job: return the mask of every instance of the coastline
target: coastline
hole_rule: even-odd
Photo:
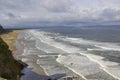
[[[19,32],[18,36],[16,38],[14,43],[15,49],[13,52],[14,57],[19,60],[20,60],[28,65],[28,67],[24,68],[22,71],[23,75],[24,74],[21,78],[21,80],[31,80],[30,77],[31,75],[31,78],[35,78],[36,80],[40,80],[41,78],[45,78],[43,79],[47,78],[47,79],[51,77],[49,76],[45,73],[44,67],[43,69],[39,64],[36,63],[36,58],[37,60],[38,56],[33,54],[34,55],[23,55],[24,46],[23,48],[24,45],[19,43],[19,40],[18,38],[20,33],[22,32]],[[20,39],[20,40],[25,41],[24,39]],[[17,41],[18,41],[18,43],[16,43]],[[23,32],[24,34],[24,31]]]
[[[16,51],[15,45],[14,47],[14,43],[18,35],[21,31],[22,30],[4,30],[4,31],[0,33],[0,40],[1,40],[0,44],[2,47],[0,49],[1,51],[0,56],[4,56],[0,59],[2,59],[4,60],[1,60],[0,64],[2,64],[2,66],[4,66],[3,70],[5,71],[1,71],[0,80],[7,80],[11,79],[12,77],[12,80],[17,80],[15,79],[20,80],[20,78],[23,74],[22,71],[26,66],[27,68],[27,64],[23,62],[22,61],[15,58],[14,54],[13,53],[15,49]],[[9,60],[9,62],[5,62],[4,59],[6,60]],[[7,73],[6,70],[9,70]],[[2,76],[2,75],[6,75],[6,76]],[[18,77],[14,77],[15,75]],[[11,78],[10,77],[6,77],[9,76],[11,76]],[[10,67],[15,66],[12,68]],[[4,46],[1,45],[4,44]],[[1,70],[2,68],[2,67],[0,68]],[[8,56],[5,56],[6,55]],[[14,76],[13,75],[14,73]]]
[[[21,71],[24,66],[25,68],[25,64],[24,63],[19,61],[15,59],[12,53],[13,49],[15,49],[12,44],[12,43],[15,39],[17,35],[17,32],[16,35],[14,34],[14,36],[10,36],[14,33],[12,33],[13,31],[15,33],[16,31],[9,30],[5,30],[1,32],[0,33],[0,58],[1,56],[0,60],[1,58],[0,62],[0,66],[1,64],[0,69],[0,80],[19,80],[22,75]]]
[[[9,32],[5,32],[4,34],[0,35],[1,37],[9,47],[9,48],[12,52],[12,54],[16,60],[19,60],[23,62],[22,64],[24,64],[24,63],[28,65],[28,67],[24,67],[23,71],[22,69],[22,74],[25,74],[21,76],[20,80],[34,80],[32,79],[39,80],[45,80],[52,79],[52,74],[51,76],[46,74],[44,67],[42,67],[38,64],[36,63],[36,59],[39,58],[38,56],[33,54],[34,55],[22,55],[23,46],[22,45],[20,49],[20,46],[17,46],[21,44],[18,44],[18,45],[14,42],[16,42],[17,38],[22,31],[24,32],[24,30],[13,30]],[[64,79],[60,79],[58,80],[62,80]],[[25,60],[26,59],[28,60]]]
[[[36,78],[37,77],[41,76],[39,77],[43,76],[42,77],[44,76],[44,78],[47,77],[45,78],[50,78],[50,77],[46,75],[44,69],[39,65],[35,62],[35,60],[37,56],[33,56],[35,57],[31,56],[27,56],[23,55],[25,56],[22,55],[22,51],[23,49],[19,47],[21,46],[17,46],[15,43],[17,39],[17,38],[22,31],[24,32],[24,30],[11,30],[13,31],[6,32],[2,34],[0,34],[0,36],[5,42],[9,47],[9,48],[12,52],[12,54],[16,60],[19,60],[28,65],[28,67],[25,67],[22,71],[23,74],[26,74],[22,76],[20,80],[26,80],[26,76],[27,78],[27,80],[28,80],[30,75],[32,77],[33,75],[33,78],[35,74],[37,74]],[[29,61],[25,61],[22,59],[27,58],[30,60]],[[29,57],[32,57],[32,58],[29,59]]]

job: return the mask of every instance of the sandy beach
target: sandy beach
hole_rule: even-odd
[[[23,30],[13,30],[6,32],[2,34],[0,34],[0,37],[6,42],[9,47],[10,50],[13,51],[15,50],[15,46],[13,44],[15,41],[17,37],[17,35]]]

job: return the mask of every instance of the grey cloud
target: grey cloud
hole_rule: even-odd
[[[116,20],[120,20],[120,10],[112,9],[104,9],[101,14],[101,17],[105,20],[113,21]]]
[[[118,0],[90,0],[94,2],[90,3],[86,2],[89,0],[85,0],[84,2],[80,0],[0,0],[0,16],[1,18],[0,23],[9,24],[7,25],[12,24],[31,24],[29,23],[34,24],[40,23],[47,24],[74,24],[83,23],[81,24],[87,23],[91,23],[96,24],[94,23],[99,23],[107,21],[109,22],[114,21],[115,24],[115,21],[119,21],[120,19],[120,6],[115,4],[117,4],[120,3],[120,1]],[[94,5],[94,3],[100,4],[98,5]],[[83,3],[85,4],[82,4]]]
[[[9,13],[7,15],[12,18],[15,18],[17,16],[13,15],[15,14]]]
[[[35,1],[38,6],[47,10],[50,12],[64,12],[68,11],[72,4],[71,0],[39,0],[41,1],[36,0]]]

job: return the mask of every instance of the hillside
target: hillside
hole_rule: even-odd
[[[15,59],[13,58],[12,53],[9,49],[8,45],[0,38],[0,76],[6,79],[11,80],[18,80],[17,77],[18,79],[21,73],[20,67]]]
[[[14,37],[16,37],[18,33],[16,30],[16,32],[14,31],[16,33],[12,33],[13,31],[4,30],[2,26],[0,24],[0,80],[19,80],[20,78],[22,73],[21,72],[22,69],[27,66],[27,65],[22,62],[18,60],[15,60],[13,56],[12,51],[14,50],[13,43],[14,39],[15,41]],[[14,34],[16,36],[12,37],[14,36],[10,36]],[[2,79],[3,78],[5,79]]]

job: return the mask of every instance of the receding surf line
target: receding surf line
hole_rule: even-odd
[[[35,45],[36,48],[43,51],[43,52],[48,53],[50,53],[46,50],[43,50],[37,46]]]
[[[99,49],[109,50],[120,51],[120,46],[119,46],[114,43],[102,42],[102,43],[98,41],[87,40],[82,38],[66,38],[67,40],[63,39],[66,41],[69,40],[67,41],[74,43],[78,43],[79,44],[80,43],[94,45],[96,47],[101,48]],[[115,48],[114,49],[114,47],[115,47]]]
[[[48,77],[49,75],[49,74],[45,68],[43,68],[45,67],[39,64],[39,60],[37,60],[37,64],[41,66],[39,67],[42,67],[43,70]]]
[[[120,47],[115,46],[118,48],[105,47],[106,46],[95,45],[95,46],[105,50],[111,50],[116,51],[120,51],[119,47],[120,49]]]
[[[63,66],[67,68],[78,75],[84,79],[87,80],[83,75],[77,72],[73,69],[65,65]],[[60,60],[59,62],[59,57],[62,55],[58,55],[58,59],[57,57],[56,61],[61,64]]]
[[[96,60],[91,58],[90,56],[83,53],[80,53],[80,54],[85,56],[90,59],[90,60],[99,64],[99,65],[103,67],[102,69],[107,73],[113,77],[119,80],[120,80],[120,78],[112,74],[106,69],[104,68],[105,66],[103,64]]]

